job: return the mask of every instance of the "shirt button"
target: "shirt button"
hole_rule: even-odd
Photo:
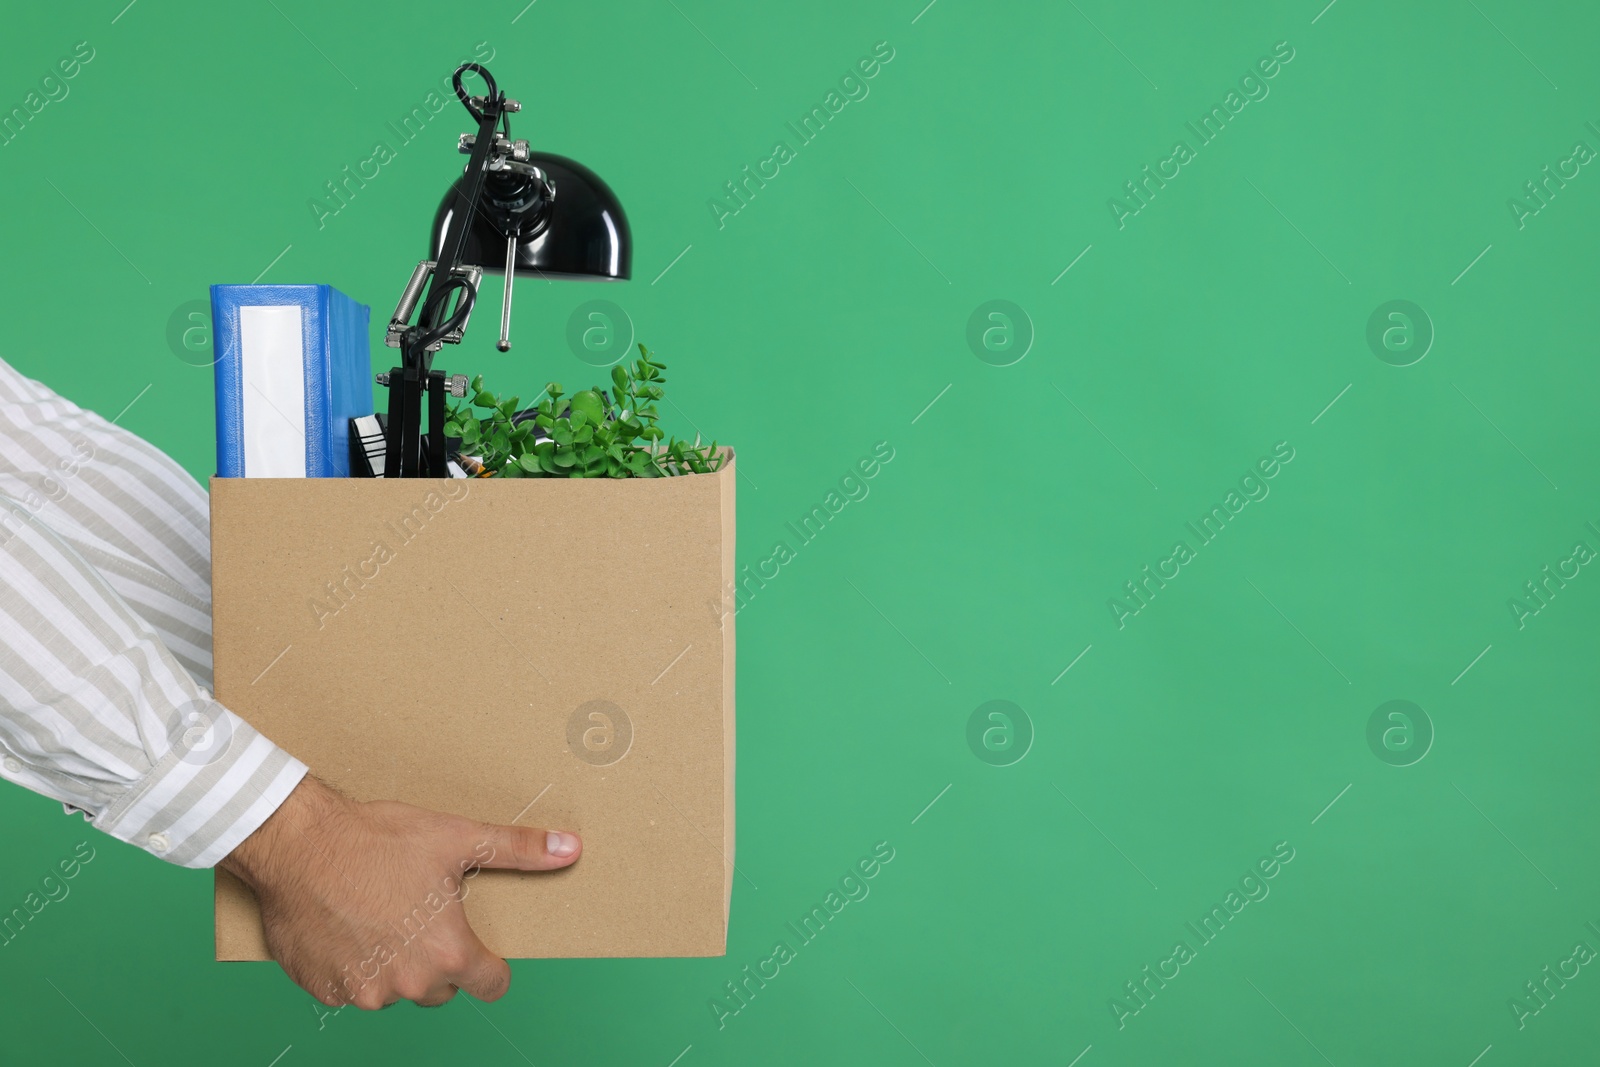
[[[3,761],[3,766],[8,773],[17,774],[22,771],[22,765],[16,758],[7,756]]]
[[[156,833],[150,835],[148,839],[148,845],[153,852],[160,853],[165,853],[171,847],[169,839],[163,833]]]

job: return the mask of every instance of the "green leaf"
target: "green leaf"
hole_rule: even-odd
[[[529,472],[538,472],[542,469],[537,456],[530,454],[524,454],[518,458],[517,465],[523,470]]]
[[[573,466],[576,461],[572,452],[558,449],[552,454],[551,458],[555,467],[564,468],[569,468]]]
[[[552,438],[558,445],[569,446],[574,442],[574,436],[572,430],[563,425],[567,420],[561,420],[552,433]]]
[[[594,389],[580,391],[572,396],[570,402],[573,417],[580,415],[592,423],[598,423],[603,421],[605,416],[604,405],[598,393]]]
[[[497,405],[497,401],[493,393],[485,390],[480,390],[473,396],[473,404],[478,407],[487,408],[493,408]]]
[[[516,478],[523,476],[523,469],[516,463],[511,463],[503,466],[498,472],[497,477]]]
[[[626,371],[620,365],[612,367],[611,374],[612,381],[618,390],[626,390],[628,382]]]
[[[483,376],[480,374],[473,377],[471,384],[474,393],[481,392],[483,388]]]
[[[447,421],[444,426],[443,430],[445,437],[462,437],[462,427],[458,422],[452,421]]]

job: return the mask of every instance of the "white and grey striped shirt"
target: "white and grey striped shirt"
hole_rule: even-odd
[[[97,828],[179,865],[211,867],[266,820],[303,777],[307,768],[212,698],[208,497],[191,476],[158,448],[0,363],[0,777],[83,810]]]

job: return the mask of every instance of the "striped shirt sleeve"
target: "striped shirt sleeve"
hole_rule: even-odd
[[[307,768],[212,698],[208,531],[203,490],[176,463],[143,440],[0,364],[0,777],[84,811],[100,829],[175,864],[212,867],[266,820],[304,776]]]

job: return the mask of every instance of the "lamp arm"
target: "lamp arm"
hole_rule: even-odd
[[[443,288],[455,278],[470,227],[487,175],[486,163],[494,144],[494,128],[500,121],[504,102],[487,70],[476,64],[466,64],[455,73],[455,84],[464,104],[480,125],[464,174],[463,187],[457,186],[457,210],[453,211],[441,249],[441,253],[430,274],[417,329],[433,331],[445,301],[434,302]],[[490,87],[484,111],[476,110],[464,95],[460,80],[461,73],[468,69],[479,71]],[[432,357],[424,351],[421,356],[421,370],[425,374]],[[475,288],[469,284],[465,289],[475,295]],[[432,337],[428,344],[437,343],[439,337]],[[430,304],[434,315],[429,315]]]
[[[471,116],[478,122],[478,130],[465,172],[465,196],[458,192],[458,209],[454,212],[429,283],[430,292],[453,274],[459,262],[487,173],[486,163],[494,145],[495,126],[505,120],[506,100],[488,70],[479,64],[467,63],[456,69],[452,81],[458,97]],[[462,75],[469,70],[479,73],[487,85],[483,109],[477,108],[463,86]]]
[[[419,475],[422,393],[426,388],[442,389],[442,383],[430,383],[432,351],[453,328],[464,325],[477,296],[474,282],[456,273],[487,174],[487,162],[494,145],[495,125],[506,121],[506,101],[487,69],[477,64],[463,64],[452,77],[458,97],[479,126],[457,195],[457,209],[452,212],[440,253],[429,275],[418,323],[407,328],[401,335],[402,366],[390,378],[389,419],[385,461],[390,476],[411,477]],[[445,474],[442,391],[434,400],[428,467],[437,477]],[[481,110],[462,86],[462,74],[469,70],[477,72],[488,85]],[[453,313],[444,316],[451,292],[461,290]]]

